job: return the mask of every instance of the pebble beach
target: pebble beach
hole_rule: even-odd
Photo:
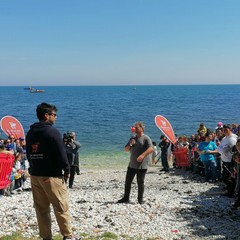
[[[239,227],[240,215],[240,210],[232,210],[231,207],[233,200],[221,195],[225,187],[221,182],[217,183],[203,183],[200,176],[184,169],[175,169],[166,174],[159,171],[159,166],[151,166],[148,171],[145,182],[144,204],[141,205],[137,203],[137,186],[136,181],[133,182],[130,203],[128,204],[118,204],[117,200],[121,198],[124,190],[124,184],[126,168],[105,170],[97,169],[92,170],[86,169],[82,171],[80,175],[77,175],[73,189],[69,189],[69,195],[71,207],[72,221],[73,231],[75,235],[80,237],[83,233],[93,236],[97,236],[105,232],[110,232],[115,234],[118,239],[150,239],[169,240],[182,239],[186,240],[209,239],[240,239],[240,231]],[[0,236],[10,235],[12,233],[18,231],[22,232],[25,237],[38,236],[38,228],[33,204],[31,191],[28,188],[20,192],[16,192],[10,196],[0,196]],[[54,236],[60,233],[54,216],[52,213],[52,227]],[[28,178],[26,186],[30,186]]]

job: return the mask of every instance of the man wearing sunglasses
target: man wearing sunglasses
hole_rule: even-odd
[[[50,209],[51,204],[53,207],[60,231],[63,236],[63,240],[75,240],[76,238],[72,237],[70,218],[69,203],[67,189],[65,182],[69,177],[69,173],[70,169],[62,137],[59,131],[55,128],[53,126],[57,118],[57,110],[56,106],[46,103],[40,103],[35,110],[39,121],[31,125],[26,137],[26,144],[27,158],[30,165],[29,172],[31,176],[31,182],[34,204],[39,228],[40,236],[44,240],[52,240]]]

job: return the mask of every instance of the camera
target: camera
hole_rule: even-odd
[[[73,134],[70,132],[66,132],[68,133],[64,133],[63,136],[63,141],[68,143],[72,141],[74,138]]]

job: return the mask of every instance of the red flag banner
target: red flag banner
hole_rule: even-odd
[[[174,144],[176,143],[176,140],[174,132],[172,127],[169,121],[164,117],[160,115],[157,115],[155,118],[155,122],[157,126],[170,141]]]
[[[15,118],[11,116],[6,116],[1,119],[1,128],[6,135],[8,136],[13,135],[16,139],[23,138],[24,140],[25,136],[24,131],[22,126],[20,122]]]

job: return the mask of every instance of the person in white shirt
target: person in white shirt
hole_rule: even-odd
[[[224,195],[228,197],[233,198],[234,196],[234,190],[235,186],[231,180],[232,168],[232,156],[233,154],[232,149],[234,145],[235,147],[237,140],[237,135],[233,134],[231,130],[231,125],[225,124],[227,125],[223,125],[223,132],[225,136],[218,147],[218,151],[221,155],[222,167],[222,179],[224,183],[225,183],[227,188],[227,191]]]

